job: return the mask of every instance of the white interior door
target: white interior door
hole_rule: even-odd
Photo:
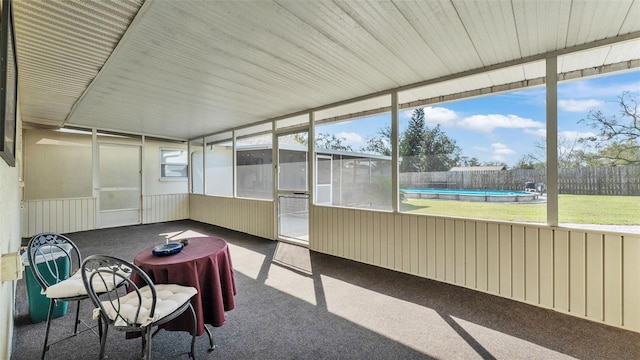
[[[99,162],[98,213],[98,223],[101,228],[140,224],[141,220],[141,147],[137,145],[129,145],[100,143],[98,149]]]

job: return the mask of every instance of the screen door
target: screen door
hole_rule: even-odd
[[[135,145],[109,144],[99,143],[99,164],[98,213],[99,227],[103,228],[139,224],[141,223],[141,146]]]

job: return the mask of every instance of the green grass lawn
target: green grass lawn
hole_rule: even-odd
[[[411,199],[401,203],[401,211],[424,214],[454,216],[484,219],[525,222],[546,223],[546,203],[502,203],[468,202],[449,200]],[[640,225],[640,197],[634,196],[627,196],[559,195],[559,223],[566,223],[612,225]]]

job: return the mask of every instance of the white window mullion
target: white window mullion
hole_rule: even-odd
[[[391,173],[392,179],[392,208],[393,212],[398,212],[400,208],[399,205],[399,187],[398,183],[399,173],[399,169],[398,165],[399,161],[399,150],[398,133],[399,129],[398,110],[398,92],[391,92],[391,140],[392,156],[391,165],[392,169]]]
[[[547,224],[553,226],[558,226],[558,157],[557,146],[558,142],[557,137],[558,120],[557,111],[557,57],[553,56],[546,59],[546,134],[546,152],[547,156],[546,160],[547,180]]]

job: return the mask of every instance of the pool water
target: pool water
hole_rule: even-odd
[[[438,199],[447,200],[470,201],[499,202],[523,202],[537,200],[539,194],[530,192],[520,191],[494,190],[477,190],[455,189],[402,189],[408,199]]]
[[[523,191],[492,190],[475,190],[453,189],[405,189],[404,192],[430,193],[450,194],[473,195],[503,196],[524,195],[530,195],[531,193]]]

